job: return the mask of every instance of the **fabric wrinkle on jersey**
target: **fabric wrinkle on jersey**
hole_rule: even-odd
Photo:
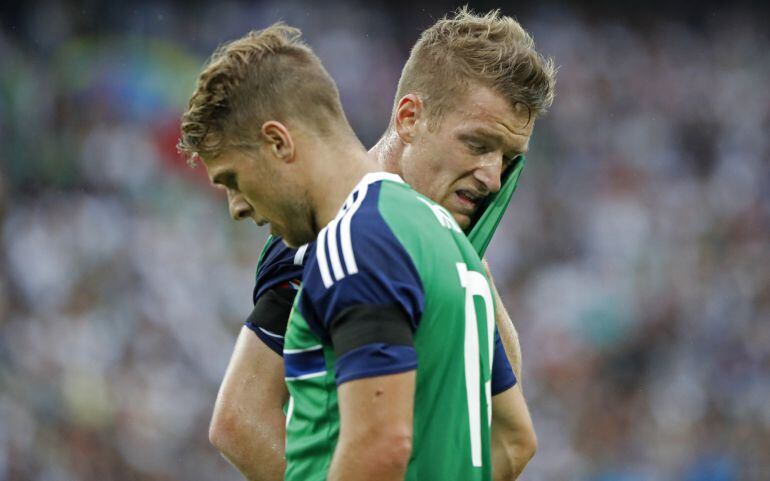
[[[486,480],[491,478],[489,427],[491,420],[490,394],[494,368],[492,364],[508,367],[504,391],[516,382],[499,340],[494,319],[494,304],[481,262],[469,242],[446,211],[412,190],[393,174],[368,174],[350,195],[339,215],[319,234],[318,241],[308,248],[303,282],[292,311],[284,341],[285,372],[292,399],[287,414],[287,481],[325,479],[338,434],[337,383],[381,374],[390,368],[394,373],[416,368],[413,451],[405,480],[436,479]],[[349,308],[361,305],[393,308],[410,321],[414,346],[377,343],[363,346],[337,358],[331,342],[330,324]],[[481,279],[484,296],[476,297],[471,288]],[[441,219],[436,214],[436,208],[444,213]],[[293,259],[290,252],[282,258]],[[256,300],[259,306],[264,294]]]

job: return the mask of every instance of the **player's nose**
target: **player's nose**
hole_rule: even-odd
[[[499,191],[501,187],[501,178],[503,166],[502,155],[486,158],[482,164],[474,171],[474,177],[485,186],[490,193],[495,193]]]
[[[235,196],[229,200],[229,209],[231,217],[235,220],[242,220],[251,217],[251,208],[249,204],[240,196]]]

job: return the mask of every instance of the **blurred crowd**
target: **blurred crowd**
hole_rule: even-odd
[[[386,126],[401,66],[419,32],[448,9],[435,7],[411,16],[396,6],[365,7],[341,3],[268,2],[198,5],[193,9],[166,2],[82,9],[54,2],[33,3],[0,13],[0,442],[0,480],[237,480],[238,475],[207,442],[207,427],[214,399],[240,324],[249,312],[255,265],[267,231],[228,219],[224,198],[208,186],[201,168],[189,168],[174,149],[179,117],[204,59],[219,43],[280,19],[300,27],[337,81],[349,119],[365,144],[372,145]],[[556,101],[547,116],[538,121],[521,183],[488,254],[494,276],[519,331],[523,353],[523,385],[539,437],[539,450],[521,479],[603,481],[729,481],[770,479],[770,40],[762,17],[748,11],[723,9],[698,18],[607,17],[573,8],[540,7],[513,12],[560,67]]]

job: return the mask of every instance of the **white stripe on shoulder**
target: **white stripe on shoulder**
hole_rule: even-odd
[[[325,252],[326,248],[326,228],[322,229],[318,239],[316,251],[316,256],[323,283],[326,288],[330,288],[333,283],[330,274]]]
[[[308,249],[309,244],[305,244],[300,247],[299,248],[295,254],[294,259],[293,261],[294,265],[303,265],[304,257]]]
[[[284,336],[279,335],[265,329],[261,327],[258,327],[260,331],[269,336],[273,338],[280,339],[284,339]]]
[[[340,281],[345,275],[340,260],[337,238],[337,228],[339,224],[339,218],[335,218],[327,227],[328,231],[328,238],[329,254],[334,274],[335,280]]]
[[[328,372],[324,369],[323,371],[320,371],[301,375],[293,377],[286,377],[285,380],[287,381],[300,380],[314,378],[319,377],[324,375]]]
[[[353,250],[351,234],[351,226],[352,218],[362,203],[368,192],[367,185],[363,185],[359,191],[358,196],[353,203],[350,209],[343,216],[341,221],[340,232],[343,255],[347,271],[350,276],[358,272],[354,251]]]
[[[317,344],[306,348],[296,349],[284,349],[284,354],[295,354],[299,353],[312,351],[322,349],[323,346],[321,344]]]

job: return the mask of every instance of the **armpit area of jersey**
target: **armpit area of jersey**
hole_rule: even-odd
[[[261,296],[245,323],[267,346],[278,354],[282,355],[285,334],[288,320],[297,291],[290,287],[285,288],[273,289],[266,292]]]
[[[357,379],[397,373],[417,369],[417,359],[413,344],[412,325],[408,316],[400,307],[393,306],[357,305],[344,310],[331,322],[331,338],[336,358],[335,367],[337,384]]]

